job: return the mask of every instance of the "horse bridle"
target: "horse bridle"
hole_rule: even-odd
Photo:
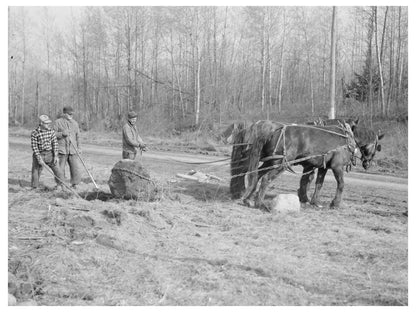
[[[378,141],[378,136],[377,133],[374,142],[367,145],[363,145],[361,146],[357,144],[358,145],[361,153],[361,157],[360,159],[362,162],[367,161],[370,166],[372,162],[377,149]],[[371,152],[369,153],[370,157],[366,156],[366,155],[367,154],[363,153],[363,149],[367,147],[367,146],[371,145]],[[370,158],[371,156],[371,160]]]

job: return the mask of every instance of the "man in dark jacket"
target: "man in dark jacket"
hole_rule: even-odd
[[[128,119],[127,123],[123,126],[122,133],[123,148],[122,155],[122,159],[129,159],[134,160],[136,157],[138,149],[143,151],[147,150],[145,143],[143,141],[139,135],[136,127],[137,117],[137,113],[133,111],[128,113]]]
[[[55,131],[51,129],[51,119],[46,115],[41,115],[39,118],[40,123],[38,128],[32,131],[31,136],[31,146],[33,151],[32,168],[32,174],[31,185],[35,190],[39,185],[39,180],[43,167],[49,166],[52,170],[55,176],[55,181],[57,185],[62,187],[62,182],[63,175],[58,165],[58,145]]]
[[[59,163],[62,172],[65,173],[65,166],[67,162],[70,168],[71,184],[74,189],[80,183],[81,179],[80,160],[77,154],[81,152],[80,143],[80,138],[79,136],[80,132],[78,124],[73,118],[73,108],[68,106],[63,108],[63,113],[62,117],[56,120],[54,127],[58,141]]]

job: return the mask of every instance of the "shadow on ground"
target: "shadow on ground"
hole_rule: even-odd
[[[192,181],[181,181],[173,185],[172,192],[182,194],[194,197],[196,200],[205,202],[212,201],[230,201],[230,194],[228,185],[224,185],[208,183]]]
[[[31,182],[26,180],[20,179],[18,179],[8,178],[8,184],[11,185],[17,185],[21,187],[29,187],[31,186]]]
[[[86,192],[82,192],[78,194],[84,199],[88,201],[96,200],[107,201],[115,198],[111,193],[107,193],[102,191],[97,190],[99,191]]]

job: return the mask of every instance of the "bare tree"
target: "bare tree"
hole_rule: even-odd
[[[309,41],[307,28],[306,21],[307,21],[304,10],[302,10],[302,19],[304,23],[302,25],[303,34],[305,42],[307,61],[308,70],[309,82],[310,92],[310,96],[311,114],[314,115],[315,113],[314,92],[314,87],[313,82],[314,80],[312,70],[311,49],[311,45]]]
[[[369,71],[368,88],[368,105],[370,109],[370,123],[372,127],[373,115],[374,115],[373,108],[373,84],[372,55],[372,43],[374,32],[374,23],[373,14],[369,14],[368,21],[368,32],[367,36],[368,50],[367,54],[366,65]]]
[[[286,8],[283,8],[283,13],[282,11],[283,17],[283,30],[281,43],[280,50],[281,48],[280,55],[279,78],[278,91],[278,112],[281,113],[282,107],[282,91],[283,87],[284,67],[284,57],[286,38],[286,27],[287,29],[286,22]]]
[[[265,91],[266,70],[266,22],[265,11],[263,8],[261,11],[261,86],[260,84],[261,90],[261,110],[264,111],[265,107],[265,95],[266,89]]]
[[[104,119],[117,127],[121,117],[129,108],[143,111],[143,120],[170,121],[165,123],[166,127],[180,123],[224,122],[229,119],[273,118],[273,105],[280,114],[300,115],[315,114],[328,109],[320,104],[319,97],[330,84],[329,103],[332,107],[328,114],[335,118],[336,109],[348,109],[351,113],[356,105],[362,105],[363,113],[392,115],[406,108],[407,86],[407,9],[402,7],[388,7],[377,14],[367,8],[332,8],[332,30],[329,36],[329,8],[223,7],[120,7],[70,8],[74,14],[68,22],[68,27],[55,27],[53,9],[36,8],[41,24],[36,24],[31,18],[33,9],[11,7],[9,11],[9,54],[15,58],[9,61],[9,117],[22,123],[31,122],[37,113],[55,113],[67,101],[81,113],[81,121],[90,121],[92,128]],[[344,106],[336,107],[335,99],[346,92],[352,80],[359,76],[364,79],[361,85],[367,90],[358,93],[356,100],[343,100]],[[380,99],[380,105],[373,105],[373,99]],[[338,14],[347,18],[338,23]],[[342,84],[336,88],[336,80],[341,78]],[[380,75],[383,87],[378,89]],[[332,66],[328,74],[330,55]],[[32,45],[37,40],[42,44]]]
[[[337,9],[334,5],[333,10],[332,16],[331,37],[331,59],[330,82],[330,107],[329,118],[334,119],[335,117],[336,112],[335,103],[335,93],[336,59],[336,41],[335,43],[336,37],[336,15]]]
[[[27,40],[26,39],[26,16],[24,7],[21,7],[21,17],[22,27],[21,31],[22,35],[22,75],[21,88],[22,92],[21,99],[21,122],[22,126],[24,124],[25,106],[25,85],[26,81],[25,78],[26,66],[25,68],[26,60],[26,53],[27,55],[26,44]]]
[[[46,57],[47,69],[46,73],[47,79],[47,111],[49,115],[52,111],[51,98],[52,100],[51,91],[52,93],[51,78],[52,77],[51,70],[51,30],[53,27],[53,20],[49,12],[47,7],[46,6],[43,10],[43,31],[46,49]]]
[[[373,6],[374,22],[374,26],[375,40],[377,59],[378,66],[380,81],[380,88],[379,86],[381,93],[381,111],[383,118],[386,114],[385,104],[384,93],[384,82],[382,66],[382,62],[381,55],[382,53],[378,43],[378,27],[377,10],[377,6]]]
[[[200,49],[200,36],[199,31],[200,23],[199,8],[195,8],[194,13],[194,21],[193,41],[192,39],[193,45],[194,56],[195,64],[194,62],[195,74],[195,125],[198,125],[200,121],[201,96],[201,67],[202,57]]]

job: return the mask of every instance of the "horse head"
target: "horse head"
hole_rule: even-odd
[[[233,144],[235,140],[237,135],[245,128],[245,123],[241,122],[236,122],[238,123],[233,123],[229,126],[228,126],[226,130],[221,133],[220,137],[223,143],[226,144]]]
[[[366,171],[370,167],[373,159],[376,153],[377,152],[381,151],[381,146],[379,142],[385,135],[379,130],[377,134],[373,131],[365,128],[354,126],[353,125],[352,129],[356,143],[361,153],[361,159],[363,167]]]
[[[351,128],[352,127],[357,126],[359,122],[359,117],[355,118],[357,119],[349,118],[344,120],[344,122],[349,124]]]

